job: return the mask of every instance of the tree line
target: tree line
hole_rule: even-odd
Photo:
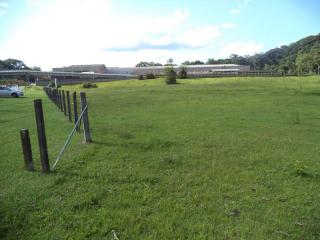
[[[250,56],[249,55],[241,56],[233,53],[230,57],[222,59],[217,59],[211,58],[204,62],[199,60],[193,61],[188,60],[182,63],[183,66],[191,65],[214,64],[232,64],[249,65],[253,70],[278,72],[284,74],[296,74],[303,73],[320,74],[320,34],[313,36],[309,36],[289,45],[284,45],[280,47],[272,49],[264,53],[261,53]],[[136,65],[136,67],[161,66],[163,65],[159,63],[149,62],[141,62]],[[175,65],[168,61],[164,66]]]
[[[23,61],[16,59],[8,58],[10,59],[2,60],[0,58],[0,70],[28,70],[41,71],[41,68],[36,66],[32,67],[28,67]]]

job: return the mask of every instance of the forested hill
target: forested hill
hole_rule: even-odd
[[[283,73],[288,73],[292,74],[297,73],[315,73],[320,72],[320,34],[313,36],[309,36],[287,46],[281,46],[281,47],[272,49],[264,53],[258,54],[251,56],[240,56],[233,53],[229,58],[223,59],[208,59],[207,64],[235,64],[250,65],[252,70],[260,70],[275,71]],[[193,62],[187,61],[183,63],[184,65],[195,64],[205,64],[205,63],[198,60]]]
[[[287,46],[282,46],[279,48],[275,48],[270,50],[265,53],[261,54],[257,54],[253,56],[248,57],[248,60],[253,69],[266,70],[274,70],[287,73],[288,72],[317,72],[320,64],[320,34],[313,36],[309,36]]]

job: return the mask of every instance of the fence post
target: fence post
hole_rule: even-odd
[[[42,172],[47,173],[51,172],[50,171],[49,159],[48,154],[47,143],[46,139],[45,128],[43,112],[42,103],[41,99],[35,99],[34,102],[35,113],[37,129],[38,134],[38,138],[40,153],[41,162],[42,168]]]
[[[89,125],[88,111],[88,107],[87,107],[84,113],[82,118],[83,120],[84,136],[86,144],[87,143],[92,142],[92,140]],[[82,113],[83,109],[87,106],[86,96],[86,93],[84,92],[80,92],[81,111]]]
[[[60,90],[56,89],[56,104],[58,108],[60,108],[60,104],[59,99],[60,101],[59,96],[59,91]]]
[[[67,97],[67,102],[68,112],[68,116],[69,122],[72,122],[71,109],[70,99],[70,95],[69,91],[66,91]]]
[[[78,119],[77,100],[76,92],[73,92],[73,103],[74,107],[73,105],[74,109],[74,120],[75,124],[77,123]],[[80,129],[79,124],[76,128],[76,129],[79,133]]]
[[[61,90],[59,90],[59,104],[60,102],[59,106],[62,113],[63,112],[63,108],[62,95]]]
[[[59,102],[58,95],[58,91],[56,88],[54,91],[55,99],[55,103],[58,108],[59,108]]]
[[[25,169],[29,171],[34,171],[34,166],[33,162],[31,146],[30,142],[30,138],[28,129],[21,129],[20,132],[22,148],[24,157]]]
[[[62,90],[62,94],[63,106],[63,110],[65,117],[67,115],[66,104],[66,99],[65,92],[66,91]]]

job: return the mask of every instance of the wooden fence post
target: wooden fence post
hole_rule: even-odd
[[[68,116],[69,122],[72,122],[71,110],[70,97],[69,91],[66,91],[67,97],[67,102],[68,112]]]
[[[82,118],[83,122],[84,134],[85,142],[87,143],[92,142],[92,140],[90,130],[89,124],[88,111],[88,106],[85,111]],[[87,105],[86,97],[86,93],[84,92],[80,92],[81,109],[81,113]]]
[[[76,92],[73,92],[73,103],[74,107],[73,105],[74,109],[74,120],[75,124],[76,124],[78,120],[78,116],[77,103],[77,99]],[[80,129],[79,124],[76,129],[79,133]]]
[[[62,95],[61,90],[59,90],[59,98],[60,108],[61,112],[63,112],[63,108]]]
[[[65,92],[66,91],[62,90],[62,94],[63,106],[63,110],[65,117],[67,115],[66,104],[66,99]]]
[[[42,103],[41,99],[35,99],[34,102],[35,113],[37,129],[38,134],[38,138],[40,153],[41,162],[42,168],[42,172],[46,173],[50,173],[50,168],[49,161],[47,145],[44,120],[43,112]]]
[[[21,129],[20,132],[22,148],[24,157],[25,169],[29,171],[34,171],[34,166],[33,162],[31,146],[30,142],[30,138],[28,129]]]
[[[59,109],[60,109],[60,102],[59,95],[59,91],[57,88],[56,93],[56,104]]]
[[[55,96],[55,103],[58,108],[59,108],[59,103],[58,94],[58,90],[56,89],[54,90]]]

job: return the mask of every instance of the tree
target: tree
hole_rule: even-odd
[[[31,69],[31,70],[36,71],[41,71],[41,68],[37,66],[33,66]]]
[[[199,60],[197,60],[193,62],[193,65],[203,65],[205,63]]]
[[[6,69],[13,70],[25,69],[29,69],[25,64],[23,61],[15,59],[8,59],[4,61],[3,61],[6,68]]]
[[[176,84],[176,79],[177,75],[172,66],[167,66],[167,68],[166,66],[164,70],[165,74],[165,80],[166,84]]]
[[[278,71],[283,74],[284,74],[284,75],[288,73],[289,70],[289,66],[285,64],[280,64],[278,68]]]
[[[187,79],[187,74],[186,67],[182,65],[183,66],[180,66],[178,74],[178,78],[183,79]]]
[[[320,74],[320,54],[316,55],[313,55],[313,60],[314,64],[316,67],[316,71],[319,76]]]
[[[213,58],[211,58],[207,60],[206,64],[216,64],[219,62],[217,61]]]
[[[312,71],[313,63],[313,59],[311,54],[307,53],[303,54],[301,53],[297,56],[296,60],[296,64],[298,72],[303,73],[310,73]]]
[[[0,69],[9,69],[9,68],[8,64],[4,61],[0,60]]]
[[[183,65],[202,65],[205,63],[199,60],[195,60],[197,61],[193,61],[189,62],[191,61],[186,61],[181,64]]]
[[[153,62],[143,62],[143,61],[135,65],[135,67],[143,67],[158,66],[162,66],[162,64]]]
[[[315,70],[318,75],[320,75],[320,44],[316,45],[311,49],[311,52],[313,64],[315,66]]]
[[[191,62],[187,60],[188,61],[183,62],[182,65],[191,65]]]
[[[174,62],[172,58],[171,58],[169,59],[168,59],[166,64],[164,65],[167,66],[173,66],[176,65],[172,63]]]
[[[240,63],[239,58],[240,56],[236,55],[238,54],[232,54],[231,56],[230,54],[229,60],[230,58],[230,63],[233,64],[240,64],[239,61]]]

